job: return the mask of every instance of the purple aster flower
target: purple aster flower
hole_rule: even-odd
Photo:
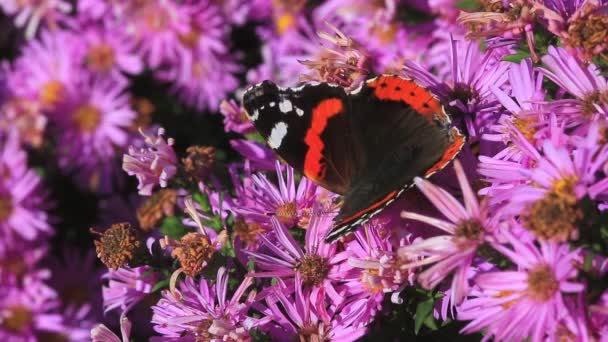
[[[122,86],[112,79],[108,78],[90,78],[85,76],[78,82],[66,85],[65,96],[51,117],[58,130],[60,151],[59,164],[64,170],[73,171],[82,168],[88,171],[92,169],[112,171],[114,168],[99,167],[111,165],[107,162],[113,159],[117,149],[125,148],[128,141],[128,130],[136,116],[130,106],[128,97]]]
[[[310,293],[302,290],[305,286],[301,277],[297,276],[292,289],[282,283],[273,287],[270,294],[266,297],[267,309],[263,311],[266,315],[280,326],[270,332],[274,340],[287,341],[293,340],[308,341],[355,341],[365,333],[366,329],[362,327],[356,326],[349,307],[344,307],[340,310],[335,310],[327,306],[324,288],[320,288],[318,293]]]
[[[244,109],[233,100],[223,100],[220,104],[219,108],[220,112],[224,117],[224,126],[225,132],[233,132],[243,134],[251,133],[255,132],[254,126],[248,118],[246,113]]]
[[[547,67],[547,69],[540,69],[544,74],[563,89],[575,97],[575,99],[567,99],[557,100],[547,104],[559,114],[558,117],[566,122],[568,126],[584,124],[592,120],[608,116],[608,81],[602,76],[598,67],[593,64],[584,66],[578,58],[571,56],[564,48],[557,48],[550,46],[547,55],[542,57],[542,61]]]
[[[212,111],[218,110],[220,101],[224,99],[238,87],[239,82],[234,74],[240,70],[240,66],[236,64],[233,57],[229,55],[221,56],[216,56],[212,54],[204,54],[184,53],[179,61],[156,73],[157,77],[162,80],[172,82],[172,89],[181,100],[199,110],[204,110],[208,109]]]
[[[345,313],[345,309],[353,310],[350,315],[357,317],[354,322],[355,325],[366,325],[372,321],[377,312],[381,310],[385,294],[391,293],[391,302],[401,305],[402,299],[398,297],[402,289],[409,285],[413,285],[415,278],[415,272],[400,267],[410,260],[402,260],[395,252],[390,239],[390,232],[384,224],[372,221],[362,230],[358,230],[352,235],[356,238],[345,245],[345,250],[348,254],[348,264],[353,269],[343,275],[345,282],[343,287],[347,289],[348,298],[345,307],[341,311]],[[403,242],[409,244],[408,240]]]
[[[312,213],[309,226],[306,230],[304,248],[300,247],[291,234],[277,218],[272,217],[271,221],[274,237],[264,234],[259,236],[265,248],[255,252],[248,252],[254,259],[255,267],[261,270],[254,273],[254,277],[272,277],[279,278],[285,281],[301,277],[305,287],[313,292],[325,291],[334,304],[340,304],[344,299],[344,295],[336,286],[343,281],[343,273],[350,267],[345,261],[348,256],[346,252],[338,252],[336,243],[328,244],[324,239],[326,233],[332,227],[334,215],[323,213],[317,207],[317,211]]]
[[[605,177],[598,177],[598,173],[608,160],[608,146],[598,145],[600,130],[599,124],[592,124],[587,135],[571,150],[564,146],[557,146],[550,140],[546,140],[543,144],[543,156],[536,157],[536,166],[529,169],[506,169],[496,171],[486,170],[485,174],[491,176],[497,174],[504,178],[509,177],[515,181],[521,181],[521,184],[493,195],[493,201],[506,203],[497,215],[519,215],[525,228],[539,238],[560,241],[578,237],[578,222],[583,216],[582,209],[578,207],[579,200],[587,196],[592,199],[605,196],[608,189],[608,182]]]
[[[117,309],[122,313],[126,313],[151,292],[158,279],[158,275],[147,266],[140,266],[142,267],[130,268],[126,267],[115,270],[109,269],[107,273],[103,275],[103,278],[108,280],[108,285],[102,288],[104,312],[106,312]]]
[[[168,182],[177,172],[177,157],[172,147],[175,141],[171,138],[165,140],[164,135],[164,129],[160,128],[156,137],[146,135],[143,131],[139,131],[145,138],[146,147],[137,149],[132,146],[129,149],[129,153],[123,156],[123,168],[129,175],[137,177],[139,182],[138,188],[141,195],[151,195],[153,189],[157,184],[164,188],[167,186]]]
[[[131,333],[131,323],[125,315],[121,315],[120,319],[120,323],[121,337],[119,337],[115,334],[103,324],[99,324],[93,328],[90,332],[90,337],[93,342],[129,342]]]
[[[443,103],[447,103],[446,109],[458,121],[462,121],[470,135],[474,137],[479,135],[479,130],[486,125],[488,120],[492,121],[492,111],[498,107],[498,101],[491,91],[492,87],[501,87],[507,80],[507,73],[510,63],[500,61],[502,54],[501,50],[489,48],[483,53],[477,42],[463,41],[450,40],[450,59],[451,73],[447,81],[442,81],[415,62],[409,61],[405,62],[404,71],[406,75],[418,81],[421,85],[429,88]]]
[[[134,53],[136,45],[134,40],[129,36],[125,34],[121,27],[108,24],[104,25],[93,25],[91,24],[78,31],[82,38],[84,47],[83,48],[84,62],[89,70],[97,74],[108,75],[121,79],[120,71],[131,74],[138,74],[143,70],[144,66],[140,56]]]
[[[277,161],[276,153],[265,144],[263,144],[257,141],[246,139],[232,139],[230,142],[231,147],[239,153],[243,158],[249,162],[251,168],[255,171],[270,171],[275,169]]]
[[[171,1],[154,0],[143,3],[133,4],[124,8],[119,22],[126,25],[126,31],[129,32],[138,43],[138,54],[141,55],[150,67],[155,68],[159,67],[163,63],[169,61],[174,61],[178,58],[181,45],[179,35],[189,33],[190,27],[190,22],[196,14],[196,7]]]
[[[517,265],[518,271],[502,271],[485,273],[477,276],[474,281],[480,290],[472,292],[470,297],[459,307],[458,320],[472,320],[461,332],[468,333],[484,330],[488,338],[493,337],[498,340],[523,340],[528,338],[532,341],[542,341],[555,335],[558,319],[571,314],[564,303],[564,295],[579,293],[584,290],[584,284],[574,282],[577,272],[575,264],[580,262],[578,251],[570,252],[569,245],[561,245],[540,241],[538,247],[532,242],[523,242],[509,233],[504,234],[513,249],[500,245],[493,246]]]
[[[270,218],[275,217],[284,225],[290,227],[299,223],[310,215],[310,211],[317,198],[319,191],[317,186],[308,179],[303,177],[298,184],[296,184],[293,167],[283,166],[277,161],[275,165],[278,185],[273,184],[264,174],[260,173],[251,176],[252,184],[243,195],[249,198],[239,198],[239,202],[234,204],[233,211],[237,214],[243,216],[246,220],[258,223],[266,227],[270,227]]]
[[[236,57],[229,54],[229,48],[226,44],[229,27],[224,20],[219,8],[210,1],[203,1],[193,5],[182,5],[182,9],[187,12],[182,18],[190,18],[189,23],[185,30],[180,30],[176,32],[179,43],[178,50],[178,59],[169,61],[167,67],[157,72],[156,76],[162,80],[173,82],[172,88],[184,102],[200,110],[209,109],[214,111],[218,109],[220,101],[225,98],[238,87],[239,82],[235,75],[242,68],[235,62]]]
[[[467,277],[478,249],[485,242],[491,240],[492,234],[496,227],[496,222],[490,214],[489,209],[486,202],[479,203],[477,197],[471,187],[460,163],[456,161],[454,166],[464,199],[464,205],[446,191],[421,178],[415,178],[416,185],[449,221],[405,211],[401,214],[403,218],[412,219],[425,222],[444,231],[449,234],[432,237],[400,248],[398,253],[403,256],[413,255],[423,258],[403,266],[409,268],[433,265],[418,275],[417,280],[425,288],[430,289],[434,288],[448,276],[453,274],[450,296],[452,304],[459,304],[468,292],[469,286]]]
[[[78,48],[82,45],[75,35],[64,31],[57,30],[55,31],[43,30],[39,38],[29,41],[22,51],[22,55],[16,60],[12,73],[8,74],[7,81],[9,86],[16,96],[26,97],[38,101],[42,109],[52,111],[65,98],[67,87],[72,87],[80,75],[79,62],[80,64]]]
[[[84,340],[89,336],[89,332],[96,321],[102,319],[101,278],[101,273],[95,268],[96,256],[93,249],[88,250],[84,255],[78,250],[64,245],[62,256],[50,260],[49,267],[52,273],[49,283],[57,293],[61,303],[59,310],[63,315],[66,328],[72,338],[78,340]]]
[[[18,135],[22,142],[36,148],[42,146],[45,130],[47,125],[48,119],[44,114],[41,106],[39,102],[25,97],[18,97],[14,96],[5,102],[0,104],[0,131],[5,132],[17,131]]]
[[[49,269],[41,268],[39,264],[47,255],[47,249],[45,245],[37,244],[32,244],[31,242],[20,239],[13,239],[2,237],[0,240],[0,266],[0,287],[5,286],[16,286],[36,280],[41,281],[46,281],[50,276]]]
[[[268,322],[268,318],[257,319],[247,315],[255,299],[256,291],[251,291],[246,295],[247,290],[253,282],[252,278],[247,275],[228,300],[228,271],[223,267],[219,267],[214,287],[203,277],[198,284],[191,278],[187,277],[174,292],[164,291],[162,297],[156,305],[152,307],[153,313],[152,321],[155,330],[166,338],[186,338],[194,340],[224,341],[229,340],[250,340],[249,330],[262,326]]]
[[[14,22],[17,27],[21,28],[25,28],[25,34],[28,39],[33,38],[41,22],[45,23],[51,28],[56,28],[62,18],[68,14],[72,10],[72,6],[70,2],[65,0],[46,0],[32,1],[6,0],[0,3],[0,8],[7,14],[15,16]]]
[[[14,235],[27,240],[33,240],[41,235],[48,235],[53,233],[53,229],[49,226],[45,202],[45,195],[41,187],[41,180],[35,171],[27,168],[27,154],[20,148],[17,136],[12,134],[0,143],[0,166],[3,176],[0,180],[0,236],[4,239]]]
[[[498,100],[508,113],[504,115],[499,119],[497,124],[490,127],[491,132],[484,134],[482,138],[489,141],[494,141],[508,143],[511,137],[510,128],[515,127],[525,136],[527,140],[533,143],[536,141],[538,132],[544,130],[549,122],[543,115],[543,109],[540,103],[544,101],[547,92],[543,89],[543,73],[535,72],[531,60],[525,59],[519,64],[511,64],[509,70],[509,82],[510,88],[508,91],[492,86],[491,90]],[[515,145],[506,148],[514,149]]]
[[[33,342],[38,340],[38,336],[44,336],[45,333],[51,336],[59,334],[63,331],[62,316],[55,311],[59,304],[55,292],[39,281],[34,281],[23,284],[22,288],[10,287],[4,287],[0,288],[3,294],[0,298],[0,339],[4,341],[22,341]]]

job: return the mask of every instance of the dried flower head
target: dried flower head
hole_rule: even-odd
[[[210,146],[189,146],[186,151],[188,153],[187,157],[182,159],[182,163],[185,171],[189,179],[194,182],[200,182],[206,179],[207,177],[212,171],[215,165],[216,159],[216,151],[214,147]]]
[[[148,232],[157,226],[164,217],[174,215],[174,209],[177,198],[177,194],[176,190],[170,189],[162,189],[156,192],[141,205],[137,210],[137,218],[141,229]]]
[[[207,265],[213,256],[216,250],[215,246],[213,245],[208,236],[198,233],[191,232],[185,235],[178,241],[174,241],[170,244],[174,246],[174,248],[171,254],[173,257],[178,259],[185,274],[192,277],[198,275]]]
[[[323,47],[323,48],[316,61],[305,60],[299,62],[312,70],[313,74],[301,75],[301,81],[317,81],[337,84],[343,87],[351,89],[356,88],[369,73],[367,64],[368,59],[361,46],[338,29],[332,25],[326,22],[326,25],[334,31],[334,35],[324,32],[319,32],[318,36],[334,45],[334,48]]]
[[[117,269],[126,265],[133,266],[141,261],[140,257],[146,254],[145,247],[140,240],[137,231],[128,223],[116,223],[102,233],[98,232],[91,228],[90,232],[100,236],[100,239],[94,241],[96,249],[97,255],[102,262],[110,269]]]

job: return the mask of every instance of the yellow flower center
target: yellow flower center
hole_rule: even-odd
[[[87,60],[88,65],[93,69],[100,72],[105,72],[109,70],[114,66],[115,62],[115,54],[114,50],[110,45],[106,44],[101,44],[91,48],[88,53]]]
[[[534,299],[543,302],[549,300],[559,288],[559,284],[551,268],[547,265],[539,265],[528,272],[528,295]]]
[[[4,221],[8,219],[11,215],[13,211],[13,205],[11,197],[4,195],[0,195],[0,221]]]
[[[17,334],[25,333],[33,323],[33,319],[32,314],[29,309],[20,305],[15,306],[11,306],[4,310],[6,315],[4,319],[0,322],[0,326],[4,329],[10,332]]]
[[[62,83],[58,81],[54,80],[46,83],[42,86],[40,93],[40,100],[43,106],[48,109],[52,109],[59,101],[64,94],[65,89]]]
[[[579,206],[574,190],[577,180],[576,176],[568,176],[558,181],[554,184],[553,188],[546,192],[543,198],[529,205],[524,209],[523,222],[524,227],[540,238],[548,240],[564,241],[571,237],[576,231],[578,221],[583,218],[583,213]]]
[[[75,110],[72,118],[77,127],[83,132],[89,133],[95,130],[98,126],[101,120],[101,113],[96,107],[89,104],[85,104]]]
[[[275,213],[279,221],[286,225],[290,225],[294,223],[294,220],[298,217],[297,206],[295,202],[288,202],[278,206]]]
[[[316,254],[310,255],[305,255],[299,262],[295,267],[295,271],[299,273],[302,277],[305,286],[315,286],[321,284],[322,282],[327,276],[329,274],[330,266],[327,260],[323,257]]]

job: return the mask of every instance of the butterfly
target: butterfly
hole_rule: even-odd
[[[408,188],[412,186],[414,177],[429,177],[449,164],[461,150],[465,142],[465,138],[456,127],[450,127],[451,121],[437,97],[411,79],[394,75],[382,75],[365,80],[357,89],[348,91],[342,87],[327,83],[306,84],[295,88],[282,88],[267,80],[247,89],[243,97],[243,105],[249,118],[270,147],[285,161],[315,183],[333,192],[343,196],[343,203],[331,229],[326,236],[326,241],[333,241],[364,223],[396,199]]]

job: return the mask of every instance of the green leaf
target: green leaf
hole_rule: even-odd
[[[199,192],[197,192],[192,195],[193,200],[200,205],[201,209],[205,212],[209,212],[211,209],[210,203],[208,197],[209,196],[204,195]]]
[[[190,227],[183,225],[181,221],[178,217],[174,216],[169,216],[164,219],[160,227],[160,232],[165,235],[173,239],[179,239],[186,234],[192,230]]]
[[[416,309],[415,316],[415,334],[418,334],[422,326],[429,317],[433,318],[432,317],[432,312],[434,305],[435,300],[429,299],[418,304]]]
[[[516,63],[520,63],[522,60],[530,57],[530,55],[529,51],[520,51],[513,54],[509,55],[508,55],[502,58],[503,61]]]
[[[473,11],[479,9],[479,3],[475,0],[459,0],[455,5],[456,8],[463,10]]]
[[[169,287],[170,279],[164,279],[162,280],[161,280],[155,284],[151,291],[153,293],[164,289],[168,289]]]

